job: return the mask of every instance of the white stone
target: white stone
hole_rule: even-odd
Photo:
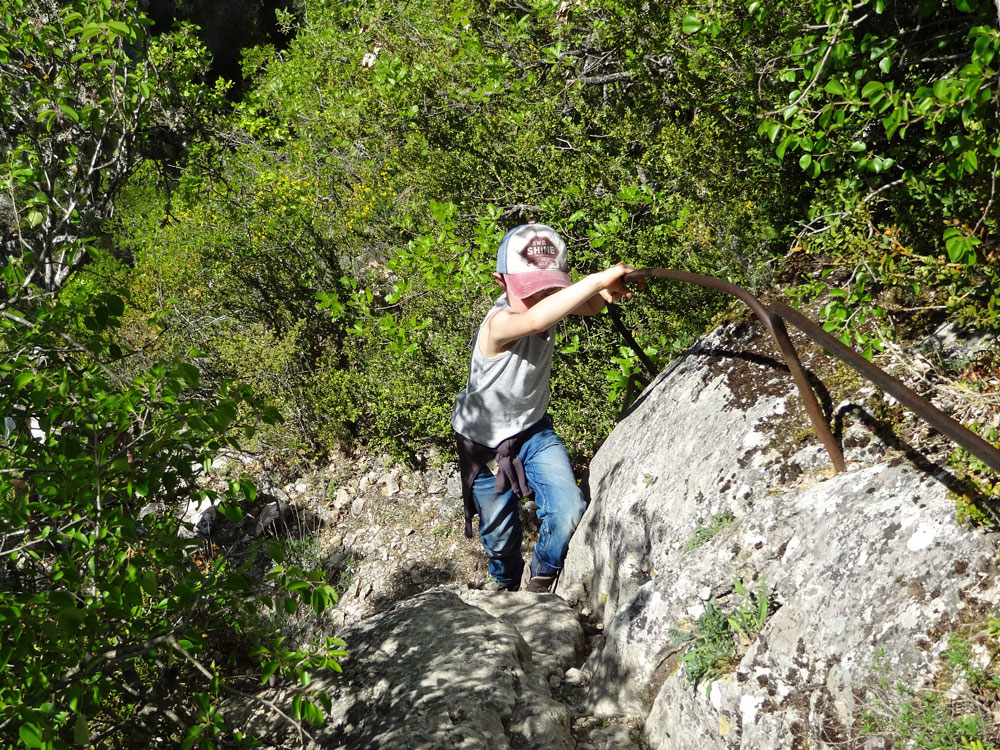
[[[351,493],[344,487],[340,487],[337,491],[334,504],[335,508],[339,511],[346,507],[351,501]]]
[[[917,552],[930,546],[933,542],[936,536],[936,530],[934,526],[928,523],[920,523],[915,531],[907,541],[906,547],[912,552]]]

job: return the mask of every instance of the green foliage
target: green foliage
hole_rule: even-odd
[[[342,562],[342,567],[337,577],[334,588],[338,595],[342,594],[348,590],[354,582],[356,578],[356,561],[353,556],[349,556]]]
[[[767,35],[754,36],[728,50],[693,49],[681,28],[682,14],[676,9],[607,2],[560,12],[557,3],[540,2],[521,12],[499,4],[410,3],[404,11],[394,2],[337,4],[306,1],[293,43],[281,56],[268,47],[248,51],[243,65],[253,84],[226,124],[229,149],[203,148],[170,202],[160,198],[164,227],[150,224],[144,199],[120,223],[140,230],[121,239],[136,246],[137,268],[127,273],[138,320],[168,305],[157,344],[178,351],[193,343],[208,354],[209,370],[244,377],[212,347],[212,340],[232,340],[251,323],[265,326],[258,339],[284,342],[297,350],[298,372],[287,377],[279,399],[299,442],[323,451],[335,440],[353,439],[410,455],[427,442],[448,445],[451,400],[465,378],[472,337],[489,303],[495,246],[506,229],[529,218],[553,223],[570,242],[575,275],[591,272],[622,259],[641,265],[681,266],[755,285],[767,280],[765,258],[783,222],[787,193],[774,179],[775,167],[739,120],[756,109],[754,88],[734,96],[752,78],[751,68],[770,54]],[[631,371],[612,329],[601,321],[568,321],[560,336],[571,363],[554,382],[553,409],[573,450],[582,455],[606,431],[615,409],[597,372]],[[643,309],[630,324],[646,348],[663,361],[702,327],[721,304],[718,296],[701,290],[663,287],[643,292]],[[288,337],[291,326],[302,324],[294,345]]]
[[[881,316],[872,287],[884,285],[924,291],[948,306],[955,315],[981,324],[996,325],[1000,284],[994,260],[998,214],[994,198],[1000,153],[996,55],[1000,45],[995,6],[989,2],[976,0],[942,3],[873,0],[857,3],[824,0],[813,5],[813,24],[793,31],[786,64],[776,71],[775,107],[762,120],[758,131],[774,144],[777,157],[797,164],[815,192],[793,249],[820,255],[852,270],[853,289],[830,285],[836,296],[824,310],[828,327],[867,349],[890,333],[884,326],[874,333],[865,327],[865,317]],[[764,22],[783,17],[783,5],[759,5],[756,14]]]
[[[919,697],[914,696],[902,702],[898,709],[898,713],[890,719],[881,719],[870,713],[865,716],[862,730],[864,734],[887,734],[900,737],[893,745],[894,748],[914,747],[921,748],[982,748],[993,750],[994,745],[982,743],[981,737],[987,728],[982,717],[971,715],[954,716],[947,701],[937,694],[929,693]]]
[[[711,680],[731,670],[738,662],[739,657],[765,625],[770,605],[765,584],[762,579],[755,591],[749,591],[738,579],[734,579],[735,598],[729,614],[719,609],[715,597],[706,603],[704,612],[691,627],[671,630],[672,646],[684,648],[680,659],[685,671],[685,676],[695,686],[707,679],[706,696],[711,691]]]
[[[183,138],[202,126],[222,92],[197,82],[207,57],[184,30],[154,39],[145,35],[150,24],[133,3],[13,1],[0,10],[0,135],[7,155],[1,166],[4,257],[0,270],[0,411],[6,422],[0,450],[0,619],[4,636],[0,642],[0,738],[5,746],[63,748],[91,743],[104,747],[150,745],[154,738],[182,747],[213,747],[220,736],[235,734],[223,721],[220,704],[248,665],[240,658],[251,642],[272,643],[277,635],[260,625],[257,601],[262,583],[251,575],[252,560],[229,559],[190,537],[179,518],[187,504],[212,504],[233,522],[256,493],[248,477],[235,477],[223,490],[212,489],[203,477],[214,458],[278,415],[246,385],[219,378],[209,384],[194,361],[202,353],[185,348],[179,357],[139,356],[126,329],[136,313],[115,285],[125,274],[104,250],[103,222],[112,215],[127,181],[173,135]],[[309,686],[309,670],[336,667],[340,644],[329,643],[318,649],[261,656],[265,666],[275,660],[296,681],[294,716],[313,721],[319,696]],[[267,581],[271,604],[297,607],[300,600],[321,612],[337,595],[318,574],[277,565]],[[100,259],[87,275],[78,272],[87,256]],[[164,312],[152,308],[143,323],[158,324]]]
[[[1000,740],[997,727],[989,708],[995,701],[1000,690],[1000,681],[995,674],[994,665],[998,652],[996,620],[991,620],[987,625],[988,639],[983,639],[979,633],[976,640],[985,646],[989,663],[985,664],[975,656],[971,642],[962,635],[952,635],[941,657],[940,676],[941,689],[927,689],[916,691],[900,683],[893,684],[884,677],[877,680],[860,715],[860,730],[862,735],[875,735],[890,740],[893,748],[968,748],[972,750],[995,750]],[[872,672],[880,672],[886,655],[880,651]]]
[[[1000,498],[1000,487],[997,483],[996,473],[987,464],[964,449],[957,446],[948,459],[949,464],[955,472],[956,476],[964,485],[966,491],[955,493],[956,517],[959,523],[969,522],[975,525],[991,528],[996,527],[998,523],[996,506]],[[1000,434],[996,428],[983,428],[976,420],[966,425],[969,429],[995,447],[1000,447]]]
[[[730,512],[724,512],[705,519],[698,519],[696,523],[695,533],[685,546],[685,551],[690,551],[703,545],[735,521],[735,517]]]
[[[5,156],[0,163],[0,184],[6,197],[2,209],[3,222],[14,230],[3,238],[8,276],[50,290],[58,288],[83,263],[98,234],[100,222],[112,214],[112,203],[133,170],[146,158],[195,132],[222,94],[194,83],[194,78],[203,70],[208,57],[183,30],[153,39],[145,34],[150,22],[138,12],[135,3],[34,0],[10,0],[0,12],[0,77],[3,81],[3,95],[0,99],[0,145]],[[184,122],[183,131],[172,130],[169,123]]]
[[[797,294],[803,300],[822,296],[825,327],[873,357],[896,325],[886,289],[988,324],[994,319],[995,152],[997,35],[987,1],[948,5],[820,2],[714,3],[711,8],[602,0],[569,8],[544,0],[517,8],[497,2],[339,3],[307,0],[281,22],[296,32],[287,50],[257,47],[244,55],[247,92],[190,151],[166,184],[152,167],[132,170],[106,228],[120,265],[98,250],[96,269],[128,288],[120,345],[142,351],[136,362],[198,349],[207,384],[234,377],[269,394],[287,419],[258,435],[259,444],[288,457],[312,459],[340,443],[357,442],[404,457],[451,444],[448,418],[454,394],[464,381],[472,339],[495,291],[490,278],[497,242],[507,228],[532,218],[552,224],[568,239],[576,278],[616,262],[682,268],[728,279],[757,290],[767,287],[790,240],[792,270],[811,264],[834,268]],[[608,429],[638,362],[601,317],[561,325],[551,410],[575,457],[581,460]],[[649,284],[623,312],[630,330],[658,365],[671,360],[728,302],[714,292],[679,284]],[[178,43],[171,57],[181,82],[165,87],[179,108],[211,103],[197,86],[198,50]],[[203,123],[213,108],[201,106],[192,122]]]
[[[0,685],[0,725],[34,747],[68,747],[70,735],[112,738],[145,700],[172,694],[169,673],[179,673],[192,683],[191,703],[181,710],[190,717],[173,726],[163,717],[135,723],[130,732],[188,732],[190,738],[213,736],[219,700],[226,690],[225,654],[213,640],[225,632],[238,638],[267,637],[253,631],[257,608],[251,595],[255,586],[246,567],[203,555],[200,544],[180,536],[177,510],[189,503],[217,503],[228,517],[239,518],[239,503],[253,498],[254,488],[246,478],[235,480],[222,492],[208,489],[199,477],[219,451],[234,447],[241,431],[252,427],[237,418],[243,406],[263,414],[260,404],[245,386],[225,386],[213,394],[202,391],[199,370],[191,364],[158,365],[126,381],[101,364],[114,344],[98,348],[104,330],[122,311],[121,301],[66,294],[34,309],[39,324],[30,328],[4,318],[0,335],[13,348],[0,368],[0,410],[14,420],[0,452],[0,511],[6,522],[0,548],[0,618],[6,622],[3,646],[4,679]],[[271,581],[321,611],[336,596],[324,582],[295,568],[276,568]],[[92,334],[87,352],[67,353],[57,333],[80,311],[82,305]],[[337,655],[325,654],[302,662],[302,669],[330,665]]]

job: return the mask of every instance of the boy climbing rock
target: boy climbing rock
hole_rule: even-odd
[[[541,526],[531,560],[526,590],[538,592],[549,591],[562,568],[569,542],[586,506],[570,465],[568,455],[547,414],[555,325],[569,314],[590,315],[600,312],[609,303],[632,296],[623,284],[623,276],[635,269],[621,263],[572,283],[568,275],[566,244],[550,226],[532,223],[511,229],[500,242],[494,278],[504,293],[485,317],[474,343],[467,386],[457,395],[451,421],[456,434],[465,509],[465,535],[472,537],[471,517],[479,514],[479,529],[494,589],[514,591],[520,588],[524,564],[521,554],[522,530],[518,511],[520,498],[534,497]]]

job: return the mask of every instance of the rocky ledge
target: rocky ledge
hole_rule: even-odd
[[[485,575],[477,542],[456,537],[461,504],[451,468],[424,478],[374,465],[325,475],[285,490],[327,520],[314,553],[341,571],[347,554],[356,574],[335,612],[303,629],[343,637],[349,653],[341,675],[316,676],[335,698],[329,721],[312,735],[313,748],[576,748],[580,750],[849,747],[888,748],[900,740],[897,719],[928,695],[993,721],[1000,707],[990,683],[999,663],[997,536],[956,521],[956,497],[970,489],[947,469],[948,446],[930,441],[918,424],[887,424],[887,416],[903,420],[882,397],[796,340],[836,429],[848,459],[849,471],[835,476],[814,437],[791,381],[759,326],[745,322],[725,326],[703,339],[655,380],[595,456],[585,481],[591,499],[555,595],[493,594],[469,589]],[[248,724],[263,742],[284,747],[302,744],[268,713],[259,711]],[[281,703],[281,685],[261,695]]]
[[[604,623],[604,638],[584,664],[589,683],[585,710],[604,717],[631,715],[642,718],[651,748],[795,748],[845,746],[883,747],[878,731],[862,734],[863,717],[884,704],[885,686],[902,684],[898,699],[944,683],[960,697],[966,687],[942,657],[958,639],[969,646],[968,674],[990,674],[997,666],[997,644],[984,635],[1000,601],[996,536],[956,522],[956,478],[888,434],[858,402],[843,401],[833,414],[843,432],[849,471],[833,476],[827,456],[814,439],[787,371],[768,354],[769,343],[757,327],[744,324],[718,330],[665,370],[604,444],[590,466],[591,505],[573,541],[560,592],[570,601],[590,605]],[[731,649],[713,649],[712,638],[728,637]]]

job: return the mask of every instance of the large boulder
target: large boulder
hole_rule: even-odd
[[[522,593],[493,595],[477,591],[452,591],[439,587],[399,603],[390,609],[346,627],[337,635],[346,641],[349,654],[342,662],[343,674],[322,677],[313,684],[332,695],[333,706],[326,724],[312,732],[314,740],[309,746],[329,750],[394,750],[500,750],[513,747],[534,750],[572,749],[569,709],[552,697],[549,677],[561,677],[575,662],[583,645],[583,633],[574,613],[559,596]],[[273,742],[289,729],[278,715],[261,710],[248,722],[253,735]],[[260,697],[283,705],[288,699],[280,690],[271,690]]]
[[[996,536],[958,525],[951,475],[869,432],[861,421],[845,429],[849,471],[834,475],[809,426],[790,377],[756,323],[725,326],[702,341],[659,376],[599,450],[589,469],[590,506],[572,542],[559,590],[564,597],[587,605],[604,619],[604,640],[587,659],[588,709],[600,716],[643,716],[651,748],[759,748],[832,746],[853,739],[877,669],[880,677],[917,687],[934,679],[950,637],[962,623],[985,622],[1000,602]],[[764,624],[737,637],[734,657],[695,686],[687,670],[707,608],[725,613],[748,612]],[[754,611],[755,594],[767,598],[767,612]],[[841,376],[855,390],[857,379]]]

